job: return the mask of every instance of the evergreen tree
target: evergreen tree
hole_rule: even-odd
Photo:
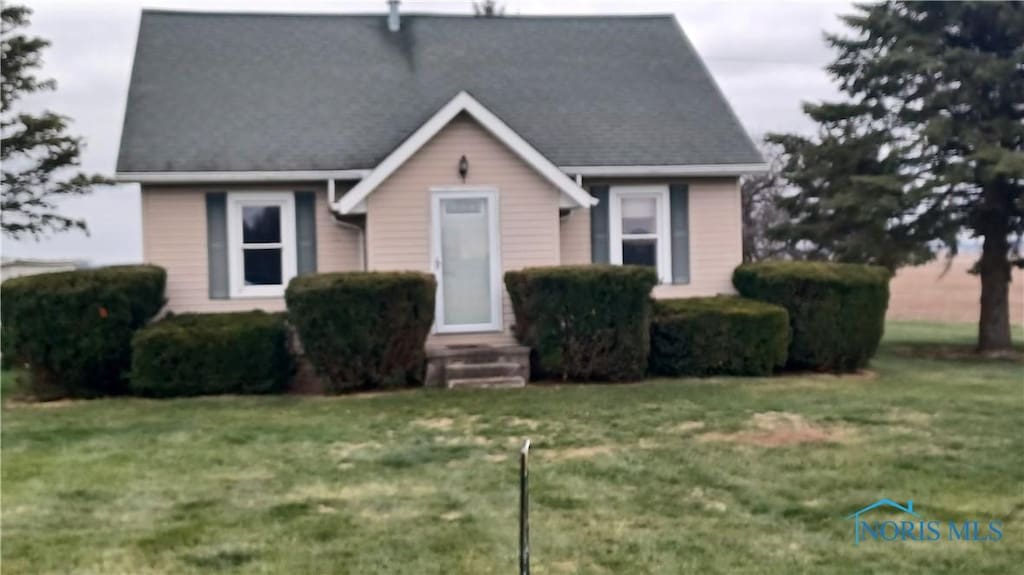
[[[80,173],[68,174],[68,169],[79,165],[82,139],[65,134],[68,118],[48,111],[38,115],[15,112],[12,107],[23,95],[55,88],[55,81],[38,79],[34,73],[42,64],[41,51],[50,44],[45,39],[24,35],[19,30],[27,25],[31,10],[22,6],[5,5],[0,13],[0,70],[2,77],[0,84],[0,161],[2,165],[2,180],[0,184],[0,225],[4,234],[14,238],[30,235],[37,238],[48,233],[77,229],[86,230],[85,221],[64,216],[57,212],[56,201],[64,197],[88,194],[95,185],[113,183],[105,177]]]
[[[1021,2],[892,2],[859,5],[843,19],[853,34],[825,36],[838,55],[828,69],[848,100],[804,106],[806,113],[820,125],[816,138],[773,134],[770,139],[784,147],[789,158],[784,174],[800,191],[781,203],[792,219],[776,233],[812,246],[823,256],[842,261],[877,263],[891,268],[925,262],[942,249],[955,256],[958,237],[983,237],[982,255],[975,268],[981,278],[982,290],[978,346],[983,352],[1010,348],[1009,297],[1012,264],[1021,265],[1019,246],[1024,227],[1024,8]]]

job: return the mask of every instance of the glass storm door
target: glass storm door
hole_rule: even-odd
[[[438,333],[500,330],[501,290],[498,281],[497,212],[496,192],[492,191],[433,192],[433,267],[438,283],[436,325]]]

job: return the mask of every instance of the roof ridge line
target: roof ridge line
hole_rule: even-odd
[[[251,17],[313,17],[374,18],[387,16],[387,12],[295,12],[204,10],[163,8],[145,8],[141,9],[142,14],[178,15],[183,16],[228,16]],[[654,12],[650,13],[595,14],[523,14],[503,15],[500,20],[557,20],[599,19],[618,20],[641,19],[675,19],[675,14],[664,12]],[[402,17],[414,17],[448,19],[499,20],[498,18],[486,18],[471,14],[430,12],[401,12]]]

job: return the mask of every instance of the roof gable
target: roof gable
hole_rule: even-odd
[[[468,91],[556,166],[714,165],[760,163],[761,159],[694,50],[671,16],[611,17],[524,17],[482,18],[403,14],[401,32],[388,32],[385,15],[222,14],[143,11],[117,166],[118,173],[331,170],[364,170],[373,168],[460,90]]]
[[[365,177],[334,204],[335,210],[341,214],[352,213],[381,184],[454,119],[461,113],[465,113],[474,119],[495,138],[506,146],[528,165],[551,183],[577,207],[587,207],[598,204],[596,200],[542,155],[537,150],[467,92],[460,92],[439,110],[393,151]]]

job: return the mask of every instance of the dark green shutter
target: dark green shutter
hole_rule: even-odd
[[[210,299],[226,299],[230,298],[229,281],[228,246],[226,193],[222,192],[206,193],[207,246],[208,252],[208,273],[209,295]]]
[[[673,284],[687,284],[690,280],[688,197],[688,186],[684,184],[671,184],[670,189],[670,211],[671,233],[672,274]]]
[[[609,214],[609,185],[595,185],[589,187],[589,193],[600,202],[590,208],[591,226],[591,254],[593,263],[610,263]]]
[[[297,191],[295,195],[296,238],[297,244],[297,274],[302,275],[317,272],[316,219],[315,192]]]

